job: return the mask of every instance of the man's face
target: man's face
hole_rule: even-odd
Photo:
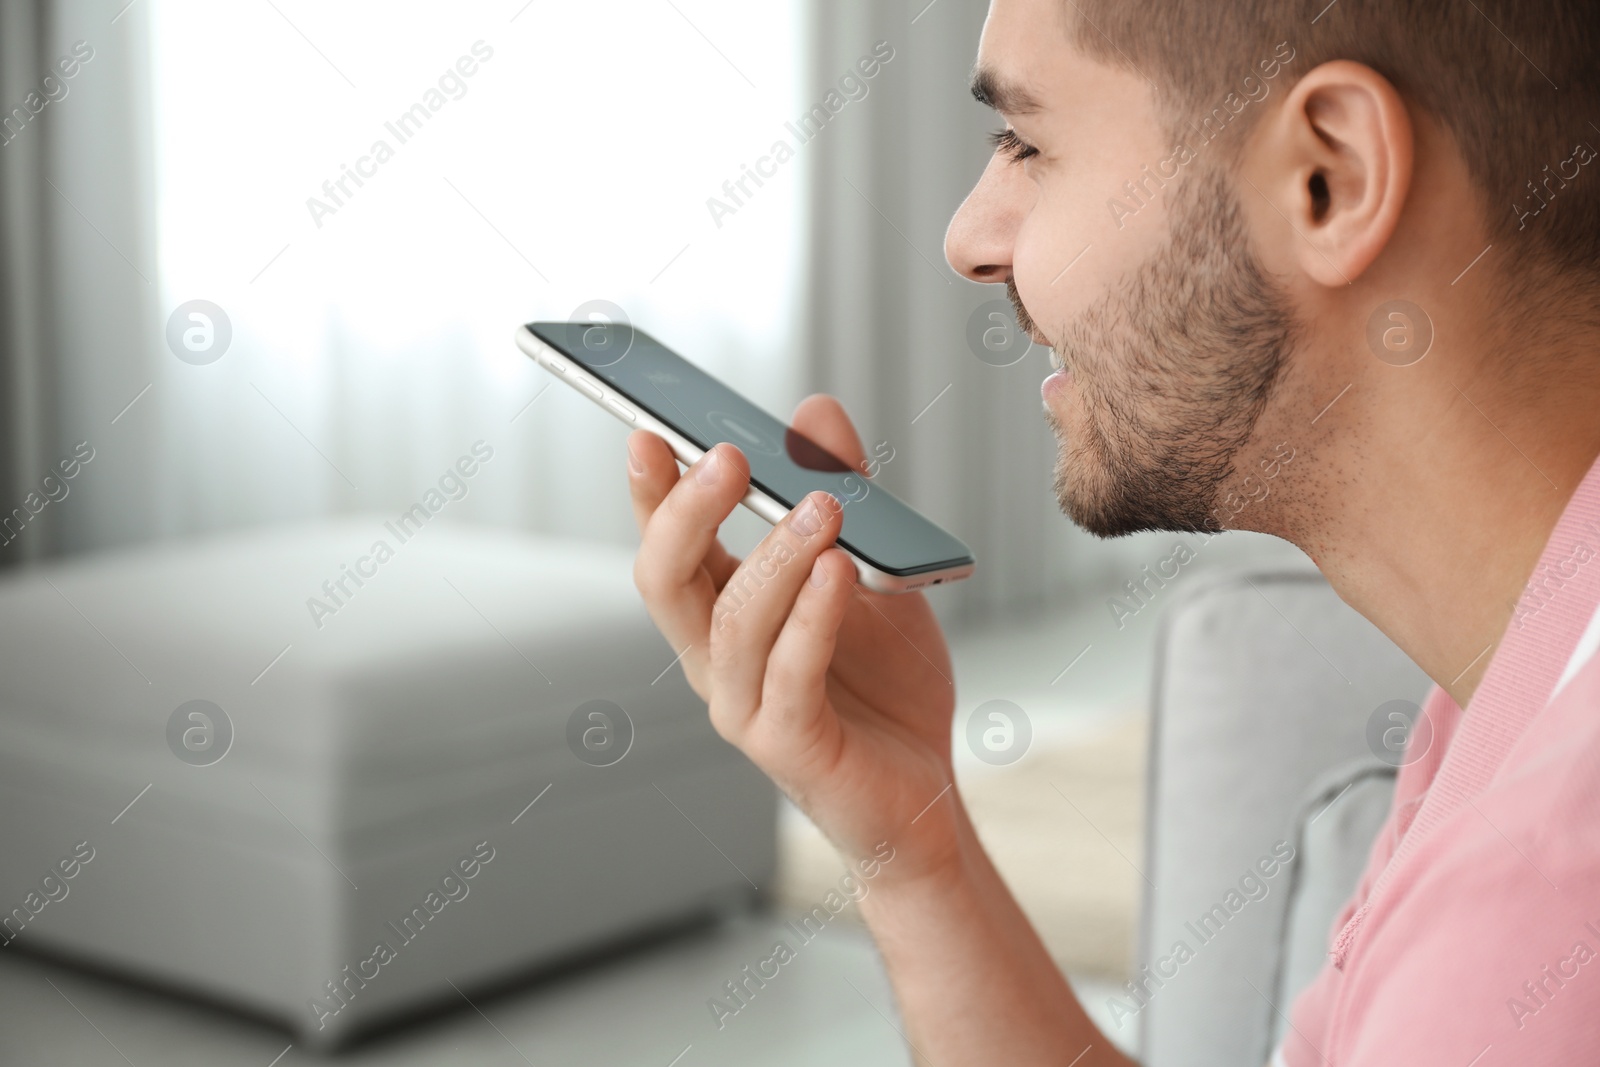
[[[1055,487],[1063,512],[1100,537],[1146,530],[1218,530],[1217,498],[1250,443],[1258,417],[1272,399],[1294,331],[1288,300],[1255,261],[1220,146],[1191,141],[1188,152],[1167,141],[1148,86],[1136,76],[1085,58],[1071,46],[1064,0],[994,0],[979,51],[980,82],[1017,141],[1002,145],[954,219],[946,239],[947,259],[973,280],[1006,284],[1021,326],[1066,366],[1042,385],[1046,418],[1060,441]]]

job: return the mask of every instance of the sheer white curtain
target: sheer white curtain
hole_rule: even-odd
[[[209,300],[228,316],[233,338],[222,358],[199,366],[176,358],[159,336],[149,404],[160,425],[158,528],[176,534],[300,516],[409,506],[476,440],[496,454],[452,514],[543,531],[627,541],[633,536],[622,473],[624,429],[539,371],[511,342],[514,326],[535,318],[563,318],[599,298],[775,410],[788,411],[799,381],[794,340],[806,176],[799,166],[770,178],[731,215],[715,219],[706,202],[764,153],[795,110],[800,89],[799,0],[619,0],[574,5],[522,0],[466,5],[290,0],[245,4],[158,0],[150,4],[161,323],[187,301]]]
[[[941,258],[944,225],[982,166],[993,118],[965,95],[983,7],[922,0],[603,0],[582,4],[501,0],[467,5],[289,0],[234,5],[182,0],[18,0],[0,15],[0,86],[14,105],[81,39],[95,50],[64,96],[0,151],[6,507],[17,503],[49,466],[87,439],[98,453],[64,505],[46,508],[0,562],[329,513],[407,508],[479,439],[496,454],[450,515],[628,544],[634,537],[621,471],[623,429],[538,371],[510,342],[514,325],[604,298],[780,415],[812,388],[840,394],[867,439],[896,449],[879,477],[974,546],[980,574],[935,598],[945,614],[1011,613],[1109,589],[1170,550],[1170,537],[1095,543],[1061,519],[1048,486],[1054,446],[1037,408],[1044,353],[998,368],[975,357],[965,335],[970,314],[998,294],[955,278]],[[224,309],[233,337],[221,359],[199,365],[177,358],[165,337],[172,312],[197,299]],[[1205,551],[1209,561],[1261,551],[1260,540],[1240,535]],[[740,549],[765,527],[739,511],[729,538]],[[833,113],[818,134],[796,133],[817,106]]]
[[[150,338],[160,330],[156,318],[148,126],[149,43],[141,11],[87,0],[11,0],[0,5],[0,112],[7,122],[0,149],[0,482],[0,511],[10,522],[0,544],[0,566],[149,537],[159,485],[151,460],[156,438],[148,408],[125,418],[118,415],[152,381]],[[58,477],[61,463],[77,454],[93,458],[68,479]]]
[[[1139,552],[1136,543],[1098,544],[1062,518],[1050,487],[1056,445],[1041,414],[1038,385],[1048,371],[1047,353],[1037,345],[1016,361],[982,359],[968,335],[970,321],[1000,301],[1005,322],[1013,323],[1001,289],[962,280],[944,260],[943,239],[948,222],[991,154],[984,135],[998,125],[994,115],[971,100],[967,85],[985,14],[983,5],[911,0],[813,0],[813,93],[835,82],[877,41],[888,41],[896,56],[878,77],[872,94],[818,141],[808,295],[813,386],[848,397],[864,437],[891,442],[897,458],[881,470],[884,483],[963,537],[979,562],[974,577],[933,596],[942,618],[971,620],[1044,610],[1107,584]]]

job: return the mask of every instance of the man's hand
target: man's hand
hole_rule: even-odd
[[[680,656],[690,684],[709,705],[713,726],[775,781],[851,859],[867,857],[884,840],[896,851],[886,872],[895,880],[948,871],[959,863],[954,803],[945,793],[952,783],[950,742],[954,695],[948,651],[936,620],[922,593],[882,595],[858,587],[853,558],[833,545],[849,505],[822,491],[809,494],[741,563],[718,542],[717,529],[748,490],[749,464],[732,444],[719,444],[681,475],[667,443],[645,430],[628,436],[631,495],[642,537],[634,578],[655,623]],[[865,467],[864,449],[840,404],[819,394],[798,405],[793,427],[860,471]]]
[[[949,656],[936,620],[921,593],[882,596],[856,587],[854,560],[832,545],[849,505],[813,492],[741,562],[716,541],[717,529],[748,490],[749,466],[736,447],[721,443],[681,476],[668,446],[653,434],[638,430],[628,438],[633,505],[643,535],[634,577],[653,619],[678,652],[692,687],[707,701],[715,728],[777,782],[851,860],[866,859],[884,841],[895,850],[859,904],[885,959],[919,1063],[1130,1067],[1095,1029],[982,849],[953,784],[950,744],[954,697]],[[862,446],[840,405],[830,397],[811,396],[798,407],[793,427],[859,470],[865,465]]]

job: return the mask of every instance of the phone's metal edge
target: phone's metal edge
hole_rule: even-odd
[[[548,371],[570,382],[584,382],[594,387],[594,394],[579,387],[575,391],[630,428],[645,429],[663,438],[679,461],[688,466],[697,461],[705,452],[674,430],[608,387],[605,382],[534,334],[525,324],[514,332],[518,347]],[[876,592],[893,594],[913,591],[937,584],[947,584],[969,576],[975,571],[975,562],[908,576],[893,575],[879,569],[845,549],[855,564],[860,584]],[[753,485],[741,501],[744,506],[775,526],[788,514],[788,509]],[[608,400],[635,416],[633,421],[607,405]]]

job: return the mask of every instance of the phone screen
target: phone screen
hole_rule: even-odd
[[[735,444],[748,459],[752,483],[789,510],[810,491],[825,490],[841,502],[844,517],[838,544],[884,572],[904,576],[972,562],[967,546],[855,469],[643,332],[628,325],[572,322],[529,323],[527,328],[546,343],[609,383],[612,388],[705,451],[721,441]],[[890,452],[868,457],[868,464],[885,462]]]

